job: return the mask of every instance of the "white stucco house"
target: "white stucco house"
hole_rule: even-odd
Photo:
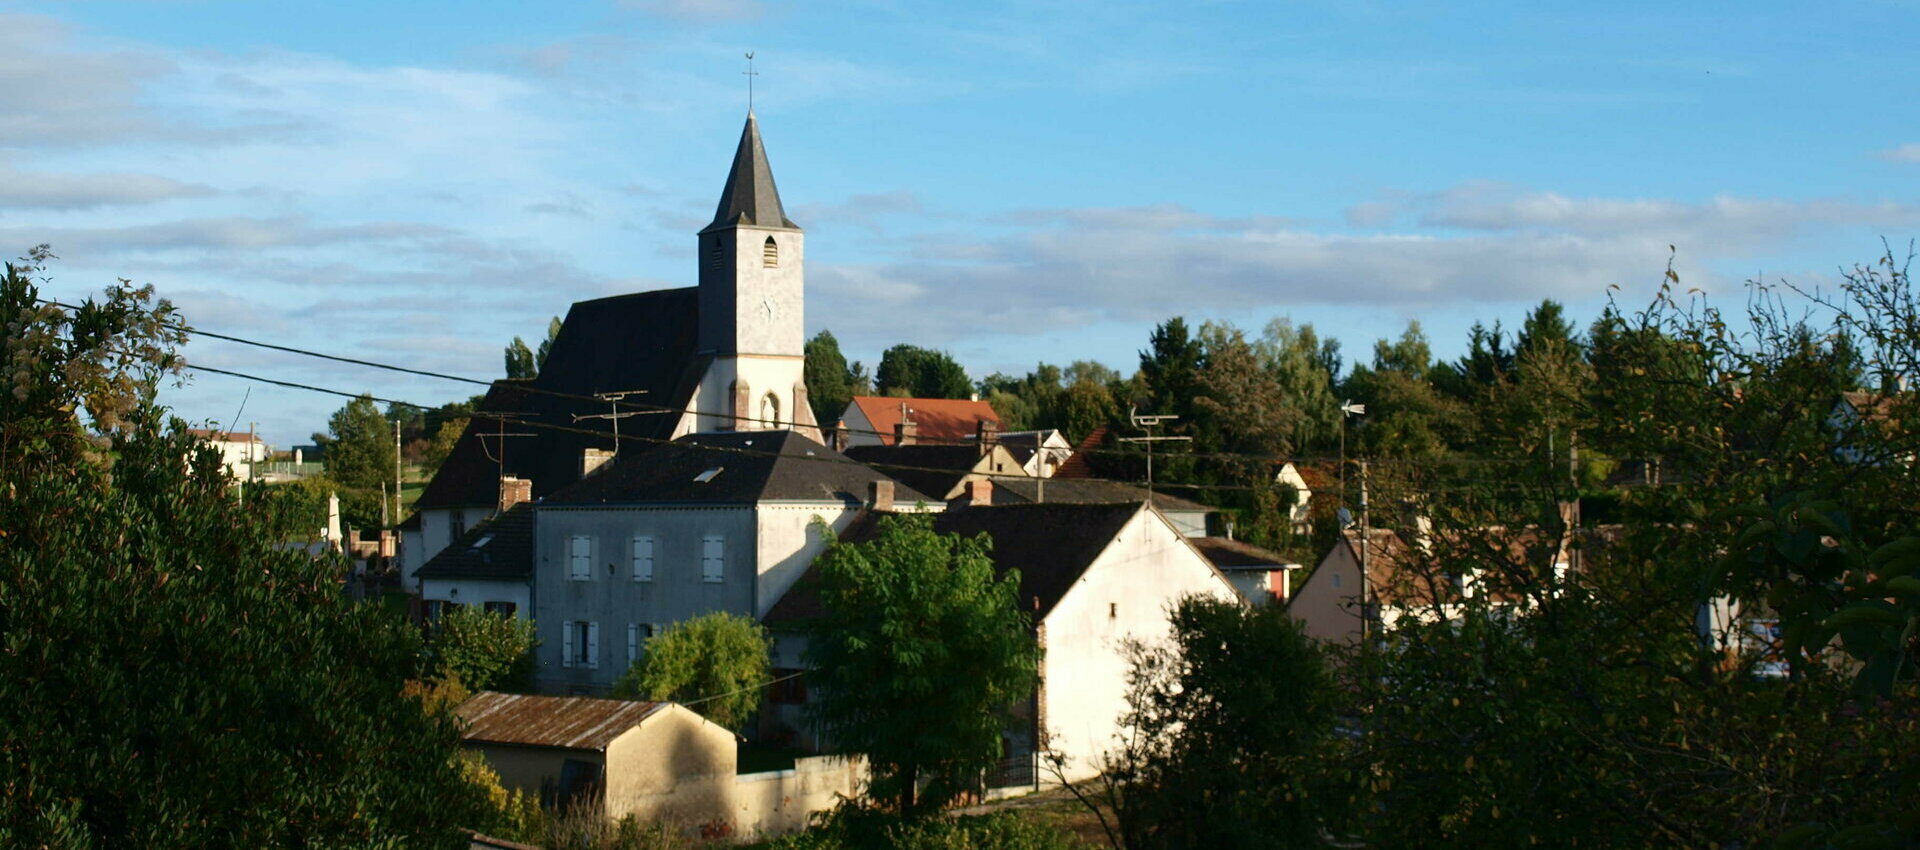
[[[1041,643],[1040,685],[1030,703],[1016,711],[1022,727],[1007,730],[1009,764],[1025,767],[1008,771],[997,785],[1037,784],[1033,756],[1039,744],[1063,756],[1070,781],[1095,775],[1099,757],[1113,747],[1124,703],[1128,662],[1120,644],[1127,638],[1156,641],[1169,635],[1168,612],[1179,599],[1193,595],[1238,601],[1235,590],[1166,516],[1148,504],[1137,502],[1112,504],[1047,504],[969,506],[936,515],[933,526],[937,532],[990,536],[996,569],[1020,571],[1020,605],[1032,611],[1036,637]],[[804,625],[821,612],[819,599],[805,579],[764,618],[777,635],[776,666],[798,670],[805,650]],[[844,534],[847,541],[872,537],[884,512],[865,512]],[[783,722],[798,723],[801,706],[785,704]]]
[[[211,446],[220,453],[223,469],[237,481],[245,482],[254,479],[258,467],[266,461],[269,455],[269,447],[254,433],[243,433],[210,429],[188,429],[187,433],[198,440]]]

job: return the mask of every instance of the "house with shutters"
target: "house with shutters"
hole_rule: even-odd
[[[990,537],[995,570],[1020,573],[1020,605],[1030,610],[1035,636],[1041,645],[1040,682],[1031,698],[1015,709],[1016,722],[1003,736],[1007,757],[993,787],[1036,786],[1035,752],[1042,745],[1065,757],[1067,778],[1073,782],[1096,774],[1099,755],[1112,748],[1124,708],[1128,662],[1122,643],[1128,639],[1154,641],[1169,635],[1167,612],[1177,601],[1192,594],[1233,601],[1240,598],[1230,583],[1164,513],[1146,502],[994,505],[989,501],[942,512],[933,519],[935,532]],[[812,578],[803,578],[763,618],[776,635],[775,674],[787,675],[803,669],[806,624],[822,612]],[[805,741],[802,688],[795,700],[774,700],[762,724],[782,724]],[[842,539],[857,541],[874,537],[885,511],[867,510],[851,523]]]
[[[755,117],[748,114],[713,220],[696,234],[698,286],[615,296],[574,303],[537,378],[497,381],[486,391],[467,427],[417,502],[418,534],[410,536],[402,555],[403,582],[417,592],[420,568],[486,518],[502,511],[501,482],[508,477],[530,482],[529,498],[540,500],[587,477],[610,458],[694,433],[792,431],[820,442],[804,383],[804,232],[784,212]]]
[[[940,500],[914,490],[793,430],[694,434],[647,450],[626,452],[594,474],[540,501],[534,513],[531,595],[538,640],[536,680],[544,692],[581,694],[604,693],[639,656],[647,640],[667,625],[718,610],[762,618],[788,590],[825,546],[821,528],[844,529],[858,512],[870,508],[940,509]]]

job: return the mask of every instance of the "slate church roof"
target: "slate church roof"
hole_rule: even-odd
[[[756,119],[750,111],[713,221],[703,231],[740,225],[795,229],[800,228],[785,215],[760,136]]]
[[[584,450],[614,448],[609,419],[573,420],[574,415],[609,413],[609,403],[592,398],[595,393],[644,390],[624,404],[623,411],[668,409],[672,411],[619,419],[623,453],[670,436],[708,362],[695,352],[698,318],[697,288],[681,288],[583,301],[572,305],[545,364],[535,379],[495,381],[468,427],[418,501],[417,509],[497,505],[499,477],[504,473],[531,480],[535,499],[555,492],[580,479]],[[497,437],[500,432],[532,436]]]

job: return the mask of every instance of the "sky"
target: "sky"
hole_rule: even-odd
[[[533,340],[574,300],[695,283],[695,232],[711,218],[747,108],[745,51],[755,52],[755,108],[788,214],[807,231],[807,330],[832,329],[850,358],[872,363],[899,341],[948,350],[976,377],[1089,358],[1131,372],[1154,324],[1175,315],[1258,331],[1281,316],[1341,340],[1350,363],[1418,319],[1441,357],[1458,357],[1474,320],[1514,327],[1541,298],[1559,299],[1584,324],[1607,304],[1644,305],[1671,259],[1685,286],[1736,304],[1748,279],[1819,285],[1920,235],[1920,61],[1888,34],[1920,32],[1920,5],[1910,2],[1800,4],[1243,2],[789,3],[770,0],[576,0],[572,2],[115,2],[0,2],[0,253],[52,243],[49,297],[78,300],[122,278],[153,285],[198,329],[486,380],[502,374],[502,347],[516,335]],[[193,424],[256,423],[270,444],[303,443],[345,399],[196,372],[162,399]],[[196,338],[185,349],[188,362],[429,405],[466,397],[477,388]]]

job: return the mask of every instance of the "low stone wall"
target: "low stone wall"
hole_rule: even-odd
[[[793,832],[805,828],[812,813],[833,809],[845,797],[853,797],[863,789],[868,777],[867,765],[863,756],[818,756],[797,759],[793,769],[740,775],[735,778],[732,793],[733,800],[732,821],[735,836],[744,838]]]

